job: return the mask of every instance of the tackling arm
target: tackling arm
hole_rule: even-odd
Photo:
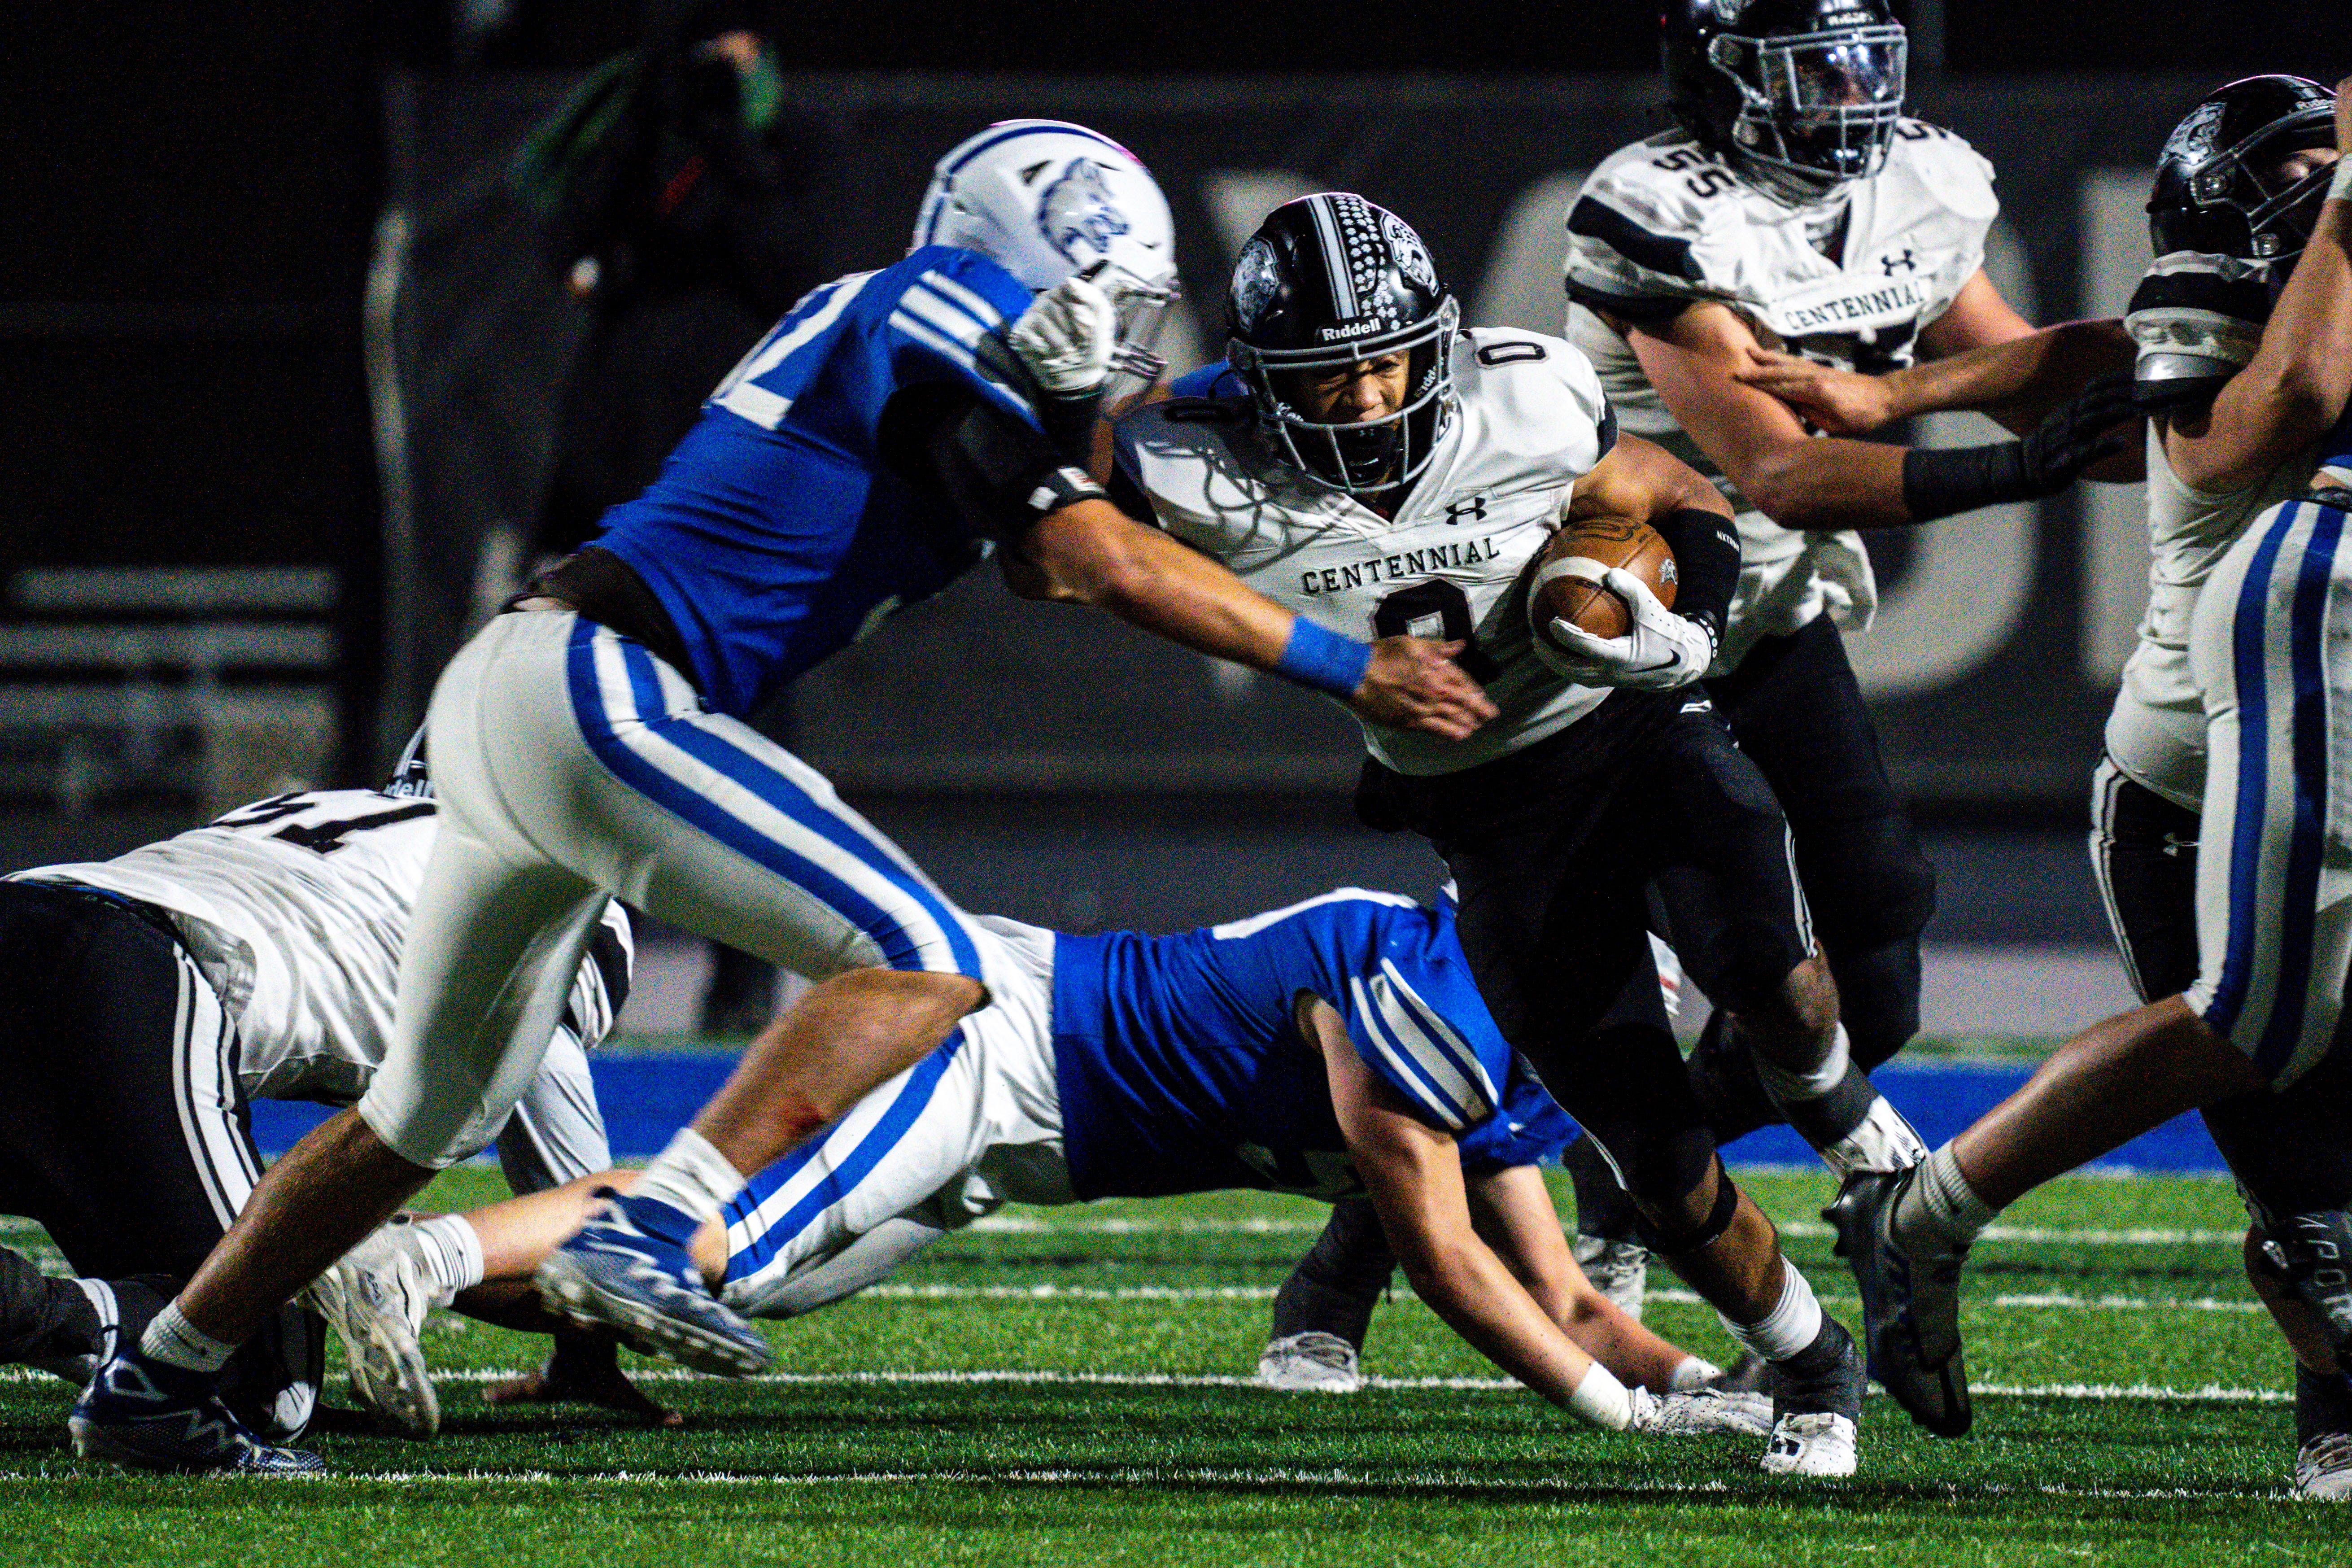
[[[1390,1244],[1417,1293],[1472,1345],[1542,1396],[1596,1424],[1622,1430],[1633,1418],[1632,1396],[1616,1378],[1569,1339],[1472,1226],[1455,1140],[1423,1121],[1360,1058],[1339,1013],[1322,999],[1302,994],[1298,1009],[1301,1032],[1325,1057],[1335,1111],[1356,1170],[1369,1191]]]

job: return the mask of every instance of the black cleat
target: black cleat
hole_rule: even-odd
[[[1970,1430],[1973,1415],[1958,1321],[1958,1281],[1967,1249],[1916,1258],[1895,1236],[1893,1222],[1897,1202],[1923,1168],[1916,1165],[1899,1173],[1859,1171],[1846,1180],[1834,1201],[1822,1215],[1837,1231],[1836,1254],[1848,1261],[1859,1287],[1870,1373],[1920,1426],[1939,1436],[1957,1437]]]

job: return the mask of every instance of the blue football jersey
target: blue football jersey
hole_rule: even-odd
[[[647,491],[606,513],[597,542],[641,575],[667,609],[694,665],[691,673],[712,710],[740,716],[827,656],[872,630],[891,610],[935,595],[987,552],[983,536],[937,488],[912,485],[887,469],[880,450],[882,414],[896,393],[929,383],[965,387],[1034,426],[1036,417],[1000,334],[1031,304],[1031,292],[992,259],[971,251],[933,245],[883,270],[842,278],[806,295],[728,375]]]
[[[1256,1187],[1332,1198],[1358,1189],[1330,1101],[1326,1062],[1293,1025],[1294,999],[1308,991],[1339,1009],[1361,1058],[1430,1125],[1463,1136],[1492,1121],[1513,1074],[1513,1054],[1480,1000],[1446,908],[1431,909],[1393,895],[1345,889],[1240,922],[1161,938],[1127,932],[1056,938],[1053,1027],[1068,1167],[1080,1199]]]
[[[1525,1058],[1517,1058],[1499,1111],[1460,1139],[1460,1156],[1466,1173],[1475,1176],[1521,1165],[1559,1163],[1565,1146],[1578,1135],[1579,1128],[1546,1089]]]
[[[1220,359],[1201,366],[1176,378],[1170,383],[1170,395],[1175,397],[1240,397],[1248,395],[1248,388],[1233,371],[1227,361]]]

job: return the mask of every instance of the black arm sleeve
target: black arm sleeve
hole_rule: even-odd
[[[1000,541],[1014,541],[1046,514],[1080,500],[1107,499],[1105,491],[1082,470],[1070,465],[1045,435],[967,388],[934,384],[899,392],[884,414],[881,446],[884,464],[910,482],[943,490],[967,517]]]
[[[1739,542],[1732,519],[1722,514],[1695,508],[1682,508],[1653,524],[1674,553],[1677,577],[1674,611],[1706,626],[1720,645],[1731,600],[1738,582],[1741,560]]]

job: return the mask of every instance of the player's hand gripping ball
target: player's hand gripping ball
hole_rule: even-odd
[[[1540,554],[1530,590],[1528,610],[1535,638],[1549,652],[1564,657],[1576,657],[1553,633],[1554,622],[1564,622],[1600,638],[1622,638],[1631,630],[1632,614],[1625,599],[1601,581],[1611,567],[1627,570],[1649,586],[1664,607],[1673,607],[1677,584],[1676,563],[1664,540],[1644,522],[1633,518],[1606,516],[1577,520],[1557,533]]]

